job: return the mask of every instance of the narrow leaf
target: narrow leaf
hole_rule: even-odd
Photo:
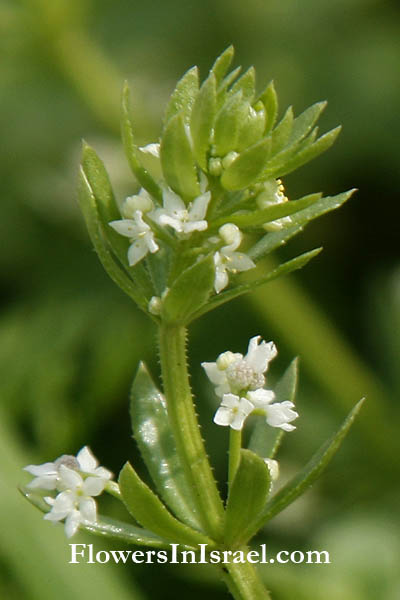
[[[247,106],[243,101],[241,90],[226,101],[216,117],[214,132],[214,143],[216,155],[223,157],[228,153],[235,149],[237,143],[240,125],[246,114],[247,110]]]
[[[162,192],[158,185],[148,172],[140,163],[138,156],[138,151],[134,136],[134,132],[130,114],[130,90],[127,81],[124,86],[122,95],[121,118],[121,126],[122,138],[127,159],[130,167],[138,182],[155,198],[162,203]]]
[[[277,451],[282,440],[284,433],[283,429],[273,428],[266,423],[265,419],[258,418],[256,422],[250,439],[248,448],[262,458],[273,458]],[[274,390],[275,394],[275,401],[280,403],[286,401],[294,402],[296,393],[298,374],[298,362],[295,358],[287,369],[282,377],[278,382]]]
[[[281,120],[274,130],[272,131],[271,136],[272,141],[271,148],[271,156],[273,156],[282,150],[286,145],[290,137],[292,129],[293,123],[293,112],[292,107],[289,107]]]
[[[203,170],[207,171],[207,152],[209,148],[210,140],[215,118],[217,102],[216,93],[216,83],[215,76],[212,72],[201,87],[198,95],[194,103],[191,118],[190,125],[193,142],[193,149],[197,161]]]
[[[200,189],[197,177],[196,167],[191,147],[185,127],[183,114],[179,113],[172,117],[168,122],[165,128],[161,141],[160,152],[161,164],[165,178],[169,186],[179,195],[184,198],[192,199],[196,197],[200,194]]]
[[[254,528],[254,533],[266,523],[270,519],[296,500],[302,494],[318,479],[340,447],[362,406],[364,399],[361,399],[355,406],[349,414],[339,429],[314,455],[304,468],[275,495],[269,501]]]
[[[188,70],[179,81],[167,105],[165,116],[165,124],[167,124],[171,118],[179,113],[183,115],[184,122],[187,123],[189,120],[191,111],[199,89],[199,81],[198,68],[195,66]]]
[[[207,301],[212,291],[215,278],[215,269],[213,257],[211,255],[200,260],[196,263],[182,272],[172,285],[163,301],[163,316],[167,321],[175,323],[185,323],[189,322],[191,315],[202,307]]]
[[[240,461],[238,469],[229,494],[226,510],[225,530],[224,541],[227,547],[231,548],[242,543],[244,540],[243,536],[248,527],[253,525],[257,520],[267,500],[271,484],[269,469],[263,460],[258,456],[249,450],[242,449],[240,453]]]
[[[288,174],[320,155],[332,146],[341,130],[340,126],[318,138],[314,143],[307,146],[302,150],[300,151],[279,170],[279,176],[283,176]]]
[[[153,492],[138,476],[130,464],[126,463],[119,475],[119,482],[122,498],[128,510],[133,517],[146,528],[165,539],[175,542],[191,546],[195,546],[201,543],[213,544],[212,540],[177,520],[167,509]]]
[[[231,45],[217,58],[215,62],[210,71],[210,73],[214,74],[217,84],[221,82],[225,75],[233,59],[234,53],[234,49],[232,45]]]
[[[133,434],[150,475],[156,486],[159,494],[178,518],[195,528],[200,528],[200,522],[194,514],[191,488],[187,485],[182,466],[177,453],[173,436],[171,431],[164,397],[154,384],[145,366],[141,362],[131,389],[131,396],[130,411]]]
[[[308,108],[302,113],[297,117],[293,120],[293,126],[290,138],[288,144],[296,143],[305,137],[311,130],[325,108],[328,102],[324,101],[316,103]]]
[[[304,267],[309,261],[320,253],[323,248],[319,248],[302,254],[293,259],[281,264],[261,279],[238,285],[213,297],[205,306],[192,315],[192,320],[196,319],[206,313],[233,299],[243,295],[253,290],[254,288],[265,284],[272,280]]]
[[[264,134],[267,135],[273,128],[276,122],[278,113],[278,100],[276,92],[273,81],[271,81],[263,93],[260,95],[259,100],[264,104],[266,113],[266,126]]]
[[[267,162],[270,153],[271,143],[271,138],[266,138],[255,144],[240,154],[224,172],[221,178],[221,183],[226,190],[233,191],[243,189],[254,183],[263,171]]]
[[[232,87],[229,93],[233,95],[234,94],[239,91],[242,91],[243,100],[247,101],[251,103],[254,99],[255,89],[255,71],[254,67],[250,67],[235,83]]]

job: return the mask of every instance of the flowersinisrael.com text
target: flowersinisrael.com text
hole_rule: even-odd
[[[284,564],[290,563],[299,564],[303,563],[310,564],[330,564],[330,554],[325,550],[311,550],[305,551],[295,550],[290,552],[282,549],[273,556],[267,556],[266,544],[261,544],[258,550],[209,550],[207,544],[200,544],[197,551],[191,550],[180,550],[178,544],[170,544],[170,550],[103,550],[95,551],[93,544],[69,544],[71,551],[70,565],[82,563],[93,564],[119,563],[124,564],[128,563],[141,564],[160,564],[164,563],[177,564],[225,564],[252,563],[271,564],[275,563]]]

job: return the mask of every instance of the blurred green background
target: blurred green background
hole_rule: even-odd
[[[343,209],[314,223],[281,254],[284,258],[323,244],[326,250],[300,274],[270,284],[246,301],[237,301],[194,324],[190,345],[194,387],[207,444],[223,489],[226,463],[226,434],[210,422],[216,404],[198,363],[213,359],[223,350],[245,351],[248,338],[256,334],[275,340],[281,353],[271,370],[276,378],[295,354],[301,356],[298,429],[285,440],[282,450],[282,479],[287,478],[304,462],[361,396],[367,396],[367,407],[323,479],[309,493],[269,525],[257,542],[268,542],[270,550],[324,549],[330,551],[332,565],[282,565],[263,569],[275,600],[395,600],[400,597],[399,444],[400,255],[398,218],[400,106],[400,6],[397,0],[202,0],[157,0],[145,3],[128,0],[0,0],[1,243],[0,276],[2,310],[0,320],[0,597],[27,600],[85,597],[128,599],[194,597],[228,598],[224,589],[209,569],[158,565],[113,566],[68,565],[69,549],[61,527],[52,527],[16,493],[16,483],[27,480],[20,469],[27,463],[44,462],[89,444],[102,463],[117,472],[127,457],[141,464],[129,432],[127,395],[139,357],[147,360],[154,374],[158,374],[153,328],[103,273],[92,250],[75,199],[81,137],[95,147],[109,169],[115,190],[121,197],[137,189],[123,157],[119,137],[119,96],[124,78],[132,84],[138,140],[144,144],[157,139],[163,108],[176,80],[193,64],[199,65],[203,78],[217,55],[232,42],[236,49],[236,64],[256,67],[260,88],[274,78],[283,108],[292,103],[297,114],[316,100],[330,100],[321,124],[326,130],[342,122],[344,130],[334,148],[284,181],[290,198],[319,190],[331,195],[355,186],[360,190]],[[104,541],[77,536],[76,542],[94,543],[99,550],[107,547]],[[104,509],[121,517],[111,500]]]

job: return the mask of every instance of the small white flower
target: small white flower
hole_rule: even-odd
[[[276,204],[281,204],[288,201],[288,199],[285,195],[284,187],[280,179],[265,182],[264,187],[264,191],[257,198],[257,203],[260,209],[263,209]],[[290,216],[286,216],[264,224],[263,227],[266,231],[277,231],[289,226],[292,224],[292,220]]]
[[[270,362],[277,354],[277,350],[275,344],[271,342],[260,341],[261,336],[256,336],[250,339],[246,356],[239,353],[225,352],[218,357],[216,362],[203,362],[202,366],[205,370],[210,381],[216,385],[216,394],[221,397],[225,394],[230,392],[234,394],[255,390],[258,390],[264,386],[265,382],[264,374],[267,370]],[[261,390],[264,392],[273,396],[273,392],[268,390]]]
[[[269,470],[271,478],[272,481],[276,481],[278,479],[279,475],[279,465],[278,461],[275,460],[270,458],[265,458],[264,461],[266,464]]]
[[[228,272],[234,273],[246,271],[256,266],[254,262],[244,253],[236,252],[242,241],[242,234],[237,226],[228,222],[219,229],[219,235],[226,244],[218,251],[214,255],[214,260],[216,276],[215,277],[214,288],[217,294],[224,289],[229,283],[229,277]]]
[[[98,461],[95,457],[88,446],[84,446],[78,453],[76,457],[76,460],[78,464],[78,468],[81,473],[88,474],[103,480],[104,484],[114,476],[108,469],[99,465]]]
[[[52,490],[56,489],[59,477],[58,468],[55,463],[49,462],[40,465],[28,465],[23,469],[35,477],[27,486],[28,488],[35,489]]]
[[[148,192],[143,188],[141,188],[138,194],[127,197],[122,207],[121,214],[126,219],[134,219],[136,211],[140,211],[142,214],[150,211],[154,209],[154,204],[152,198]]]
[[[265,407],[266,420],[269,425],[273,427],[277,427],[282,429],[288,432],[293,431],[296,427],[289,423],[294,420],[299,416],[298,413],[293,410],[294,406],[293,402],[287,401],[283,401],[285,402],[271,404]]]
[[[247,417],[254,409],[253,405],[245,398],[241,398],[236,395],[228,393],[223,395],[221,404],[214,417],[214,422],[219,425],[224,426],[229,426],[235,430],[241,430]]]
[[[98,496],[104,489],[106,482],[102,477],[94,476],[90,476],[85,479],[76,471],[65,466],[61,465],[59,469],[60,480],[58,484],[60,488],[65,488],[55,498],[46,496],[45,500],[52,508],[43,518],[54,522],[65,520],[65,532],[68,538],[75,534],[78,529],[80,524],[85,521],[93,523],[97,518],[97,510],[96,503],[93,497]]]
[[[205,218],[209,202],[211,198],[211,194],[209,191],[202,194],[196,198],[187,207],[181,197],[168,188],[163,189],[163,208],[156,209],[150,216],[157,223],[163,226],[167,225],[171,227],[181,236],[185,237],[195,231],[203,231],[207,229],[208,224]]]
[[[161,157],[160,156],[160,144],[158,143],[150,143],[145,146],[141,147],[139,147],[139,149],[142,153],[149,154],[157,158]]]
[[[151,228],[143,219],[143,215],[141,210],[134,210],[132,218],[119,220],[110,222],[109,225],[121,235],[129,238],[130,244],[128,251],[128,262],[130,266],[134,266],[149,253],[154,253],[158,251],[159,247],[154,238],[154,234]]]

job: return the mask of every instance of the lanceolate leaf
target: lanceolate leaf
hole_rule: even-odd
[[[231,45],[217,58],[210,72],[214,74],[218,85],[221,82],[225,75],[233,59],[234,53],[234,49],[232,45]]]
[[[362,405],[364,400],[360,400],[349,414],[338,431],[326,442],[321,447],[302,470],[277,493],[267,504],[251,533],[252,535],[268,521],[274,516],[279,513],[292,503],[310,487],[319,477],[326,468],[333,457],[341,445],[356,417]]]
[[[234,161],[224,172],[221,178],[221,183],[225,189],[232,191],[236,191],[247,187],[256,181],[259,176],[263,171],[267,162],[271,146],[271,142],[270,138],[266,138],[255,144],[241,153]]]
[[[265,107],[266,115],[266,122],[265,135],[267,135],[273,128],[276,122],[278,111],[278,100],[273,81],[271,81],[263,93],[260,95],[259,100],[261,100]]]
[[[115,260],[104,237],[102,225],[98,214],[95,197],[85,174],[81,167],[79,185],[79,194],[78,194],[80,206],[87,225],[88,232],[96,252],[104,268],[113,281],[139,305],[143,309],[147,311],[148,300],[144,292],[140,287],[136,285],[124,270]]]
[[[164,175],[168,185],[179,195],[186,200],[190,200],[201,194],[197,177],[196,166],[188,136],[186,131],[183,114],[179,113],[172,117],[168,122],[166,126],[161,140],[160,153],[161,163]]]
[[[153,532],[157,535],[172,542],[191,546],[195,546],[201,543],[205,543],[212,546],[213,542],[206,536],[182,523],[171,514],[154,493],[138,476],[130,464],[126,463],[120,473],[119,482],[122,498],[128,510],[136,520],[146,528]]]
[[[165,116],[165,123],[167,124],[170,119],[179,113],[183,114],[184,122],[188,122],[189,120],[192,107],[199,89],[199,84],[198,67],[193,67],[188,70],[178,83],[168,103]]]
[[[282,150],[286,145],[288,141],[291,134],[293,123],[293,112],[292,107],[289,107],[281,120],[275,129],[271,133],[272,142],[271,149],[271,156],[273,156]]]
[[[170,429],[165,399],[153,382],[145,366],[141,363],[131,389],[131,399],[130,410],[133,435],[138,445],[145,463],[159,494],[178,518],[195,528],[200,528],[200,522],[197,518],[193,508],[192,495],[192,490],[187,484],[183,473],[183,469],[176,451],[174,439]]]
[[[239,91],[242,91],[242,96],[243,100],[247,101],[252,102],[254,98],[255,88],[255,71],[254,67],[251,67],[238,79],[232,87],[229,93],[233,94]]]
[[[158,185],[148,172],[140,163],[138,157],[138,150],[134,138],[134,133],[130,115],[130,90],[126,81],[122,94],[121,119],[121,130],[124,147],[128,162],[133,173],[138,181],[152,196],[160,202],[162,202],[162,192]]]
[[[254,453],[248,450],[242,449],[240,455],[240,463],[229,494],[226,511],[224,542],[230,548],[240,545],[244,541],[247,528],[252,526],[257,519],[267,500],[269,494],[271,483],[269,470],[264,461]]]
[[[193,320],[231,300],[252,291],[254,288],[265,284],[272,280],[301,268],[306,265],[309,261],[321,252],[322,248],[318,248],[300,255],[295,258],[283,263],[269,273],[264,277],[258,280],[236,286],[213,297],[207,304],[192,315],[191,319]]]
[[[247,107],[243,100],[243,92],[240,90],[227,100],[217,115],[214,130],[214,139],[215,151],[218,156],[223,157],[229,152],[233,150],[236,146],[241,122],[246,117]]]
[[[288,145],[296,143],[305,137],[311,130],[328,103],[324,101],[316,103],[308,108],[302,113],[294,119],[293,124],[291,135],[289,139]]]
[[[207,301],[212,291],[215,277],[215,270],[213,257],[211,255],[200,260],[196,263],[182,272],[171,286],[163,301],[163,315],[166,321],[183,324],[188,322],[192,314],[201,308]]]
[[[193,148],[196,159],[203,170],[207,170],[207,152],[209,147],[211,134],[215,117],[217,104],[216,91],[216,83],[214,74],[212,72],[201,87],[198,95],[194,103],[192,112],[190,125],[193,142]]]
[[[284,430],[273,428],[266,423],[265,419],[258,418],[251,436],[249,444],[249,450],[253,451],[259,456],[263,458],[273,458],[278,449],[284,434]],[[287,369],[282,377],[278,382],[274,390],[275,394],[275,402],[282,402],[287,401],[294,402],[296,394],[297,381],[298,375],[298,362],[295,358]]]

